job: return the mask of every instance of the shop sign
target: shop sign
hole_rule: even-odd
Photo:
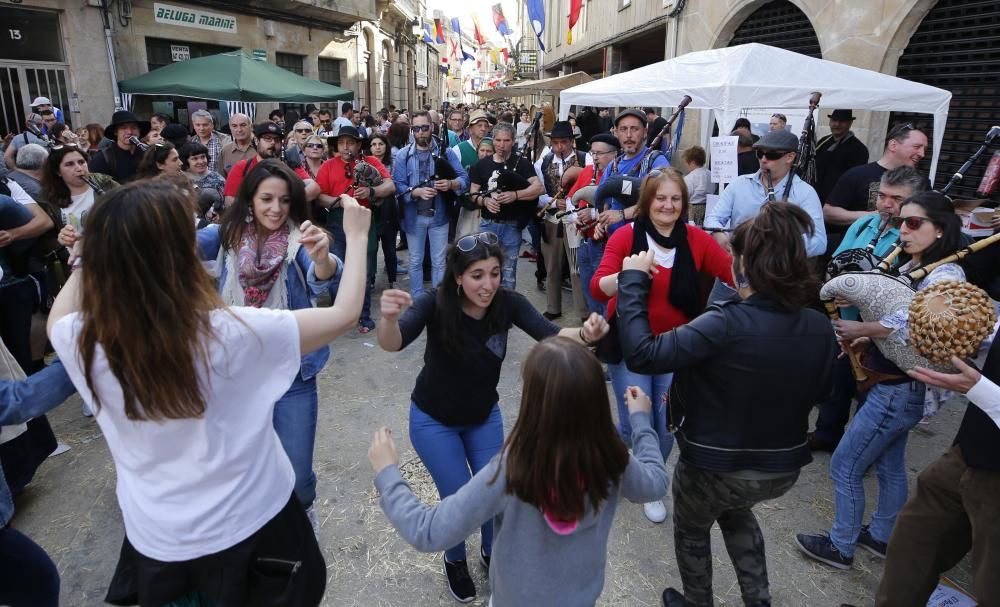
[[[154,18],[157,23],[236,34],[237,26],[235,17],[204,10],[182,7],[164,3],[154,2]]]
[[[188,60],[191,58],[190,51],[190,47],[179,45],[171,45],[171,57],[173,62],[179,62]]]
[[[253,49],[252,54],[253,58],[259,60],[267,62],[267,49]]]

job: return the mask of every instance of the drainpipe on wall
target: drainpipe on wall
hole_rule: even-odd
[[[109,4],[110,0],[101,0],[101,11],[104,28],[107,54],[109,63],[112,90],[115,102],[116,110],[120,110],[125,109],[122,102],[117,80],[116,58],[113,43],[110,15],[110,8]]]

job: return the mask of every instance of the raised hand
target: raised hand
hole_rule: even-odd
[[[383,426],[376,431],[373,437],[368,453],[369,460],[376,474],[380,472],[389,465],[399,465],[399,458],[398,453],[391,435],[391,430]]]
[[[362,235],[367,236],[371,222],[371,211],[359,204],[357,200],[347,195],[340,196],[340,205],[344,210],[343,223],[344,231],[347,236],[358,236]]]
[[[589,343],[594,344],[604,337],[609,332],[610,327],[606,319],[602,316],[596,313],[591,313],[587,320],[583,323],[583,335]]]
[[[624,396],[629,414],[637,412],[643,412],[650,413],[652,408],[649,396],[645,394],[643,390],[636,386],[631,386],[626,389]]]
[[[380,303],[382,319],[387,322],[396,322],[401,315],[412,303],[412,298],[409,292],[397,289],[388,289],[382,292]]]
[[[80,236],[74,226],[67,224],[59,231],[57,238],[58,244],[68,247],[72,247],[73,245]]]
[[[307,220],[300,225],[300,243],[305,247],[307,252],[314,263],[325,263],[328,259],[330,244],[330,236],[326,231],[313,224],[311,221]]]
[[[623,260],[622,270],[639,270],[650,275],[656,274],[658,271],[655,264],[655,253],[652,249],[632,255]]]

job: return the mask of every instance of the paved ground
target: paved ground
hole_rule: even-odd
[[[439,554],[419,554],[397,538],[377,507],[366,452],[372,431],[382,423],[394,428],[406,472],[416,491],[428,501],[437,500],[434,487],[414,454],[407,437],[408,396],[422,363],[423,338],[402,353],[388,354],[378,348],[372,333],[364,337],[353,331],[334,343],[332,359],[320,379],[321,400],[315,467],[319,480],[317,505],[322,523],[320,538],[329,571],[325,605],[401,606],[408,605],[455,605],[445,587]],[[116,561],[123,531],[115,494],[115,475],[106,446],[95,421],[81,416],[78,396],[49,415],[57,436],[73,449],[45,463],[28,490],[18,500],[14,525],[43,546],[56,562],[62,577],[62,604],[68,607],[100,605]],[[828,530],[832,514],[832,491],[828,473],[829,454],[818,454],[788,494],[755,509],[766,539],[772,591],[776,606],[870,605],[883,565],[861,550],[850,572],[840,572],[804,559],[792,542],[793,533]],[[671,524],[653,525],[644,518],[640,505],[621,504],[609,544],[608,572],[600,605],[658,605],[663,585],[679,583],[673,548]],[[906,463],[911,478],[949,446],[965,408],[956,401],[925,425],[919,425],[910,435]],[[517,415],[520,392],[520,364],[533,341],[515,329],[511,336],[499,390],[504,421],[509,429]],[[716,601],[720,605],[741,605],[739,590],[717,527],[713,532]],[[544,306],[544,297],[534,289],[533,266],[522,259],[519,270],[521,290],[538,306]],[[478,564],[469,563],[481,594],[475,605],[488,604],[488,586]],[[969,572],[964,562],[950,575],[968,587]],[[869,512],[873,503],[875,478],[868,475]],[[478,535],[469,540],[469,554],[477,554]],[[378,288],[384,287],[385,276],[379,275]]]

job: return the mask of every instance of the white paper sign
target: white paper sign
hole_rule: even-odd
[[[710,146],[711,150],[711,182],[716,183],[728,183],[734,181],[738,175],[738,165],[737,148],[738,136],[719,136],[711,138]]]
[[[188,46],[176,45],[171,45],[171,57],[173,62],[179,62],[188,60],[191,58],[190,53],[190,49]]]

